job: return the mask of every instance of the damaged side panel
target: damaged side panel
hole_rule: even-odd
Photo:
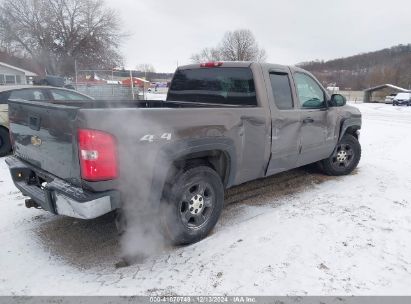
[[[118,184],[126,187],[129,182],[136,179],[147,184],[148,189],[154,177],[155,171],[167,171],[174,160],[199,151],[220,150],[228,155],[230,160],[230,167],[236,170],[230,171],[229,186],[265,176],[265,166],[268,160],[265,149],[269,145],[270,121],[267,117],[267,111],[258,107],[248,108],[189,108],[176,110],[164,108],[147,110],[143,109],[112,110],[109,116],[101,119],[105,112],[101,109],[88,109],[79,113],[79,120],[85,123],[81,127],[96,129],[112,133],[117,138],[120,167],[120,180]],[[144,172],[144,178],[140,177]],[[118,122],[128,122],[123,124]]]

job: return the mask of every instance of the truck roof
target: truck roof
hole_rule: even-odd
[[[215,63],[221,63],[222,68],[223,67],[248,67],[255,63],[264,66],[270,66],[274,65],[280,67],[288,67],[288,66],[276,64],[267,63],[263,63],[250,61],[215,61]],[[178,69],[182,70],[186,69],[190,69],[201,68],[201,65],[205,63],[194,63],[196,64],[192,64],[181,66],[179,66]],[[213,61],[212,61],[208,63],[213,63]]]
[[[249,67],[253,62],[246,61],[240,62],[234,61],[230,62],[226,61],[215,61],[216,64],[217,63],[221,63],[221,66],[226,67]],[[193,64],[186,65],[182,66],[179,66],[178,69],[182,70],[186,69],[190,69],[201,68],[201,65],[204,63],[195,63]],[[214,61],[210,61],[210,63],[214,62]]]
[[[265,63],[250,61],[209,61],[211,62],[203,63],[197,63],[186,65],[180,66],[176,69],[180,70],[193,69],[198,69],[202,67],[201,65],[204,64],[210,64],[215,63],[222,64],[219,66],[224,67],[235,67],[239,68],[243,67],[244,68],[249,67],[253,64],[258,64],[262,66],[264,68],[270,69],[271,68],[282,69],[286,69],[286,71],[289,67],[291,70],[298,71],[304,71],[305,73],[312,74],[307,71],[298,67],[299,66],[291,66],[272,63]]]

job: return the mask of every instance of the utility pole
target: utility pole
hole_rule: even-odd
[[[77,61],[75,58],[74,62],[75,68],[75,86],[76,90],[78,90],[77,83]]]
[[[130,68],[130,75],[131,85],[132,97],[133,101],[135,100],[134,87],[133,79],[132,75],[132,71]]]
[[[143,90],[143,100],[146,100],[145,91],[145,82],[147,79],[147,67],[148,66],[144,65],[144,75]]]

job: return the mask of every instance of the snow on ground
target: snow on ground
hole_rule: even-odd
[[[402,108],[381,104],[357,104],[363,113],[364,123],[361,135],[363,157],[358,168],[352,175],[343,177],[325,177],[313,168],[303,168],[231,189],[227,195],[228,204],[218,225],[210,237],[194,245],[167,249],[141,264],[115,270],[114,264],[120,259],[113,218],[107,217],[91,221],[82,221],[52,215],[42,211],[24,208],[24,199],[12,184],[4,161],[0,159],[0,295],[7,295],[143,295],[204,294],[295,295],[411,295],[411,196],[411,160],[409,153],[411,146],[411,108]]]

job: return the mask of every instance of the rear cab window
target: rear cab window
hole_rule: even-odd
[[[257,106],[257,100],[255,86],[252,72],[250,68],[222,67],[215,67],[211,68],[189,69],[177,70],[170,87],[167,99],[169,101],[180,101],[204,103],[209,103],[245,106]]]

